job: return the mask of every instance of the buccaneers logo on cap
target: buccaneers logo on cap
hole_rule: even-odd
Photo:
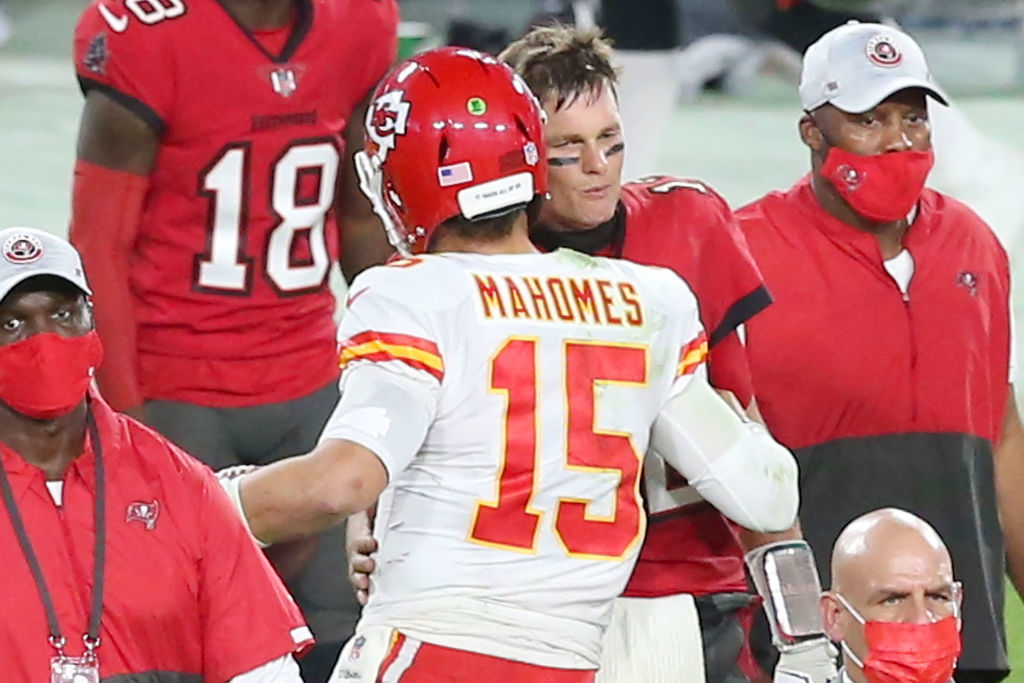
[[[405,134],[409,113],[411,107],[410,103],[404,100],[404,92],[400,90],[394,90],[384,94],[377,98],[367,116],[366,128],[370,139],[376,143],[379,149],[377,153],[381,161],[385,160],[389,151],[395,148],[396,136]]]
[[[867,42],[866,49],[867,56],[871,62],[878,66],[887,67],[894,67],[900,64],[902,60],[902,54],[891,37],[884,35],[877,35]]]
[[[12,236],[5,241],[3,245],[3,255],[6,260],[12,263],[20,265],[34,262],[39,260],[43,255],[43,250],[42,243],[34,236],[24,233],[19,233]]]

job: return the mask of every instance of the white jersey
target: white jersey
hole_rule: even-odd
[[[485,255],[449,254],[423,256],[366,271],[351,285],[350,306],[341,324],[342,393],[359,368],[386,368],[430,404],[422,445],[403,454],[364,439],[388,469],[389,483],[378,504],[374,534],[380,543],[371,592],[360,625],[391,627],[426,642],[549,667],[596,669],[613,599],[622,592],[634,564],[645,528],[639,474],[652,423],[666,399],[683,388],[702,364],[708,347],[690,288],[671,271],[561,250],[548,254]],[[360,439],[345,432],[334,415],[324,437]],[[401,419],[368,409],[361,421]]]

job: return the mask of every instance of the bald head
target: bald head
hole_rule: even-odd
[[[843,530],[835,543],[831,560],[834,591],[843,593],[865,583],[869,577],[880,580],[889,575],[935,574],[952,582],[952,563],[947,549],[938,533],[924,520],[906,511],[894,508],[885,508],[868,513],[854,520]]]
[[[831,561],[833,583],[831,590],[822,595],[821,608],[826,631],[832,640],[843,643],[844,666],[854,683],[866,683],[866,679],[860,663],[866,660],[868,648],[865,638],[865,622],[892,622],[910,624],[934,623],[958,614],[961,597],[959,585],[954,582],[950,554],[938,533],[924,520],[903,510],[888,508],[867,513],[851,522],[840,534],[834,546]]]

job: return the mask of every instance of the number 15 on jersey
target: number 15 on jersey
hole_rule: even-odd
[[[600,428],[596,422],[599,385],[645,386],[648,381],[648,353],[645,345],[566,341],[563,350],[565,378],[562,396],[565,406],[565,453],[560,454],[563,468],[582,478],[599,474],[617,474],[619,479],[610,516],[597,516],[588,511],[593,500],[561,495],[554,510],[554,535],[567,555],[580,558],[614,560],[625,556],[639,539],[644,525],[638,482],[642,457],[629,434]],[[496,500],[477,502],[469,539],[476,543],[519,552],[534,552],[545,511],[535,508],[532,501],[544,482],[540,480],[541,456],[538,443],[540,400],[560,400],[557,396],[539,396],[537,338],[510,337],[491,358],[489,392],[502,395],[506,402]]]

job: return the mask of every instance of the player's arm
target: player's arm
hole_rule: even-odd
[[[774,534],[756,533],[743,528],[739,530],[740,545],[745,552],[745,560],[768,621],[774,645],[780,654],[773,676],[774,683],[827,683],[835,679],[838,653],[826,634],[823,619],[817,607],[822,591],[812,549],[803,538],[798,521],[789,530]]]
[[[723,198],[709,188],[705,190],[709,198],[702,205],[706,222],[711,227],[704,233],[692,285],[700,303],[702,322],[709,335],[709,381],[717,389],[731,391],[748,410],[753,403],[753,383],[741,331],[743,325],[770,305],[772,299],[735,216]]]
[[[834,657],[817,610],[820,585],[809,545],[801,539],[796,519],[799,500],[797,464],[791,453],[775,441],[760,423],[740,418],[700,375],[696,373],[681,392],[665,405],[653,429],[651,447],[682,473],[702,497],[743,528],[742,537],[757,546],[748,552],[746,559],[759,594],[764,600],[775,645],[782,653],[774,677],[775,683],[825,683],[835,675]]]
[[[683,475],[702,497],[739,525],[757,532],[778,532],[790,528],[795,520],[799,501],[796,463],[791,453],[775,441],[761,424],[743,419],[729,407],[707,382],[701,371],[685,379],[685,386],[665,403],[652,429],[651,448]]]
[[[1019,495],[1024,486],[1024,431],[1015,398],[1014,387],[1011,383],[1006,405],[1001,436],[995,451],[995,480],[999,510],[1005,541],[1009,576],[1019,595],[1024,599],[1024,496]]]
[[[411,372],[379,363],[364,363],[345,370],[342,381],[342,395],[322,434],[321,443],[309,454],[280,461],[228,482],[226,488],[256,539],[265,544],[273,544],[314,534],[372,506],[389,481],[410,464],[424,442],[436,410],[438,385]]]
[[[353,9],[361,13],[358,17],[359,35],[352,39],[362,41],[361,57],[347,76],[351,78],[356,93],[365,92],[364,98],[349,113],[343,133],[345,148],[335,198],[335,214],[338,224],[340,247],[340,263],[343,275],[349,283],[362,271],[372,266],[385,263],[395,252],[389,243],[381,223],[372,209],[372,205],[360,189],[353,156],[363,149],[365,116],[373,91],[396,61],[398,50],[398,36],[399,10],[396,0],[379,0],[372,3],[353,3]]]
[[[239,503],[251,532],[261,542],[271,544],[312,535],[341,522],[349,516],[367,509],[373,504],[388,482],[387,470],[374,452],[358,443],[340,439],[325,439],[309,454],[283,460],[240,478]]]
[[[364,120],[369,99],[368,95],[351,114],[344,132],[345,142],[345,153],[339,177],[335,207],[340,238],[340,262],[344,277],[349,283],[362,271],[374,265],[384,264],[395,251],[388,241],[383,225],[373,210],[370,202],[359,187],[358,177],[355,170],[354,155],[364,147]]]
[[[87,92],[80,125],[74,178],[70,238],[81,254],[94,295],[96,327],[104,345],[105,358],[97,377],[102,393],[115,408],[141,417],[143,398],[140,392],[136,372],[136,329],[129,283],[129,265],[159,140],[156,131],[144,119],[100,89],[92,89]]]

